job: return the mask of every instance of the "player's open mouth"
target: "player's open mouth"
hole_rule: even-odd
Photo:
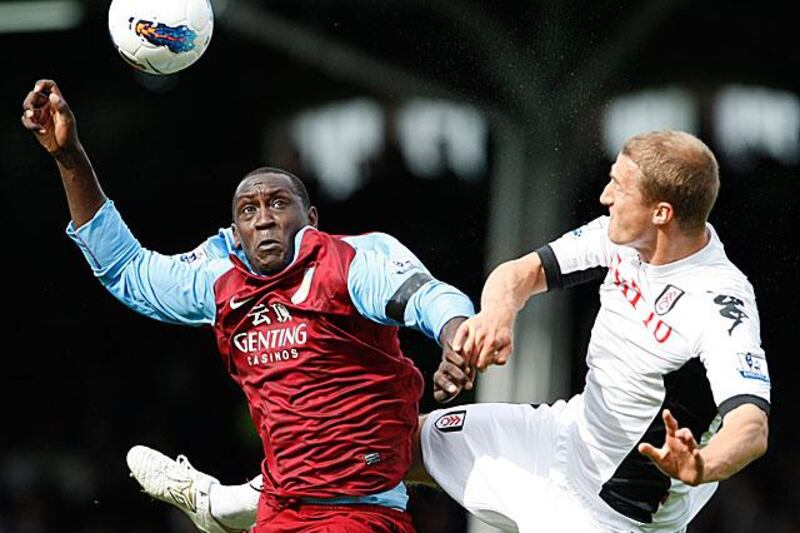
[[[281,243],[276,240],[269,239],[260,242],[257,247],[259,250],[271,252],[273,251],[277,251],[281,249]]]

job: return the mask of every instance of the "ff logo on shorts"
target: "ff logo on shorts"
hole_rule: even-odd
[[[448,432],[452,432],[461,431],[464,425],[466,416],[466,410],[461,410],[459,411],[454,411],[443,414],[436,420],[434,425],[439,431],[447,433]]]

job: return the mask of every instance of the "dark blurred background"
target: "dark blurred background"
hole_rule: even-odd
[[[460,287],[477,303],[487,270],[603,213],[597,199],[622,141],[631,134],[666,127],[691,130],[711,145],[721,164],[722,189],[712,219],[730,257],[754,284],[773,383],[770,449],[766,456],[726,483],[690,527],[689,532],[800,532],[798,431],[792,406],[800,402],[794,338],[800,257],[795,241],[800,221],[800,55],[788,2],[568,1],[505,2],[472,0],[215,1],[216,25],[211,46],[197,64],[174,76],[152,77],[133,72],[117,55],[107,34],[107,2],[0,0],[0,183],[6,232],[3,363],[0,372],[0,533],[193,531],[183,515],[140,494],[123,461],[129,446],[144,442],[171,455],[186,453],[194,465],[228,483],[241,483],[258,471],[260,447],[238,388],[227,377],[209,332],[161,324],[136,315],[111,298],[93,278],[80,253],[63,232],[69,217],[55,166],[19,123],[21,101],[39,77],[57,79],[77,116],[81,136],[103,185],[145,247],[169,253],[186,252],[230,222],[230,198],[236,183],[249,169],[267,164],[303,175],[321,212],[321,228],[334,233],[390,232],[410,247],[438,277]],[[585,369],[583,358],[597,302],[595,285],[544,298],[548,328],[566,356],[550,362],[554,372],[533,372],[513,394],[518,401],[550,400],[581,391]],[[413,488],[411,504],[419,532],[467,532],[467,517],[448,497],[431,489]],[[403,332],[404,347],[429,380],[440,356],[437,347],[415,332]],[[429,388],[422,402],[423,412],[435,408]],[[510,369],[493,369],[487,375],[501,376]]]

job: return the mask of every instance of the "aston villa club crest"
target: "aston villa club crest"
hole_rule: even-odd
[[[654,306],[654,309],[657,315],[662,316],[669,312],[674,307],[677,302],[685,293],[682,289],[676,287],[668,284],[657,299]]]

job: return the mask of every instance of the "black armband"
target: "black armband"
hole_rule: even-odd
[[[578,271],[565,275],[561,273],[561,269],[552,247],[548,244],[536,250],[544,270],[547,283],[547,290],[568,288],[575,286],[594,280],[604,278],[607,269],[600,266]]]
[[[718,411],[723,418],[730,412],[742,405],[747,404],[753,404],[760,408],[768,415],[770,414],[770,404],[762,398],[754,395],[746,394],[734,396],[722,402],[718,407]]]
[[[433,279],[429,274],[420,272],[413,275],[402,284],[392,296],[386,306],[385,310],[386,316],[402,324],[405,322],[404,317],[406,306],[413,295],[425,284]]]

